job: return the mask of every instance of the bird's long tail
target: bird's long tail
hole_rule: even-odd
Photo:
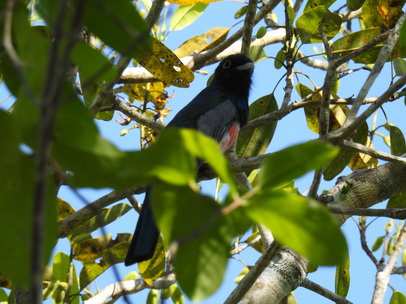
[[[128,266],[152,258],[159,236],[159,232],[152,214],[152,209],[150,205],[150,194],[152,188],[148,187],[146,193],[143,205],[130,246],[127,252],[125,260],[125,265]]]

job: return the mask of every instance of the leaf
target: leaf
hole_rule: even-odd
[[[68,216],[69,215],[75,212],[75,211],[71,205],[65,201],[59,198],[57,198],[57,220],[58,222],[62,220]]]
[[[133,209],[127,204],[123,203],[119,203],[109,208],[105,208],[101,210],[98,214],[76,228],[66,233],[71,236],[71,240],[74,241],[79,237],[84,234],[86,235],[94,231],[111,223],[119,218],[130,210]]]
[[[340,30],[342,22],[342,18],[336,13],[332,13],[324,6],[316,6],[318,7],[309,10],[305,12],[297,19],[296,24],[296,29],[303,43],[309,43],[320,42],[321,38],[319,30],[320,25],[328,40],[336,36]]]
[[[256,38],[259,39],[263,38],[266,35],[267,31],[267,27],[265,26],[261,26],[258,30],[256,34]]]
[[[380,246],[381,247],[383,243],[383,237],[379,237],[377,238],[376,238],[371,248],[373,250],[371,251],[375,251],[379,250]]]
[[[392,295],[390,299],[390,304],[406,304],[406,296],[401,292],[397,290],[395,290]]]
[[[248,6],[246,5],[244,6],[243,6],[236,11],[234,15],[234,18],[237,19],[245,15],[248,9]]]
[[[207,6],[209,4],[200,3],[196,3],[198,4],[188,5],[180,5],[175,11],[170,21],[169,27],[169,31],[176,30],[180,30],[186,27],[192,23],[199,17],[200,17],[203,12]]]
[[[393,60],[394,68],[396,76],[403,76],[401,75],[406,74],[406,61],[402,58],[397,57]]]
[[[397,127],[393,125],[390,124],[385,126],[389,130],[390,134],[390,144],[391,152],[393,155],[400,156],[405,153],[406,153],[406,144],[404,136],[401,130]]]
[[[226,39],[230,29],[229,27],[216,27],[209,30],[205,33],[191,38],[186,41],[175,50],[174,49],[173,53],[180,58],[197,53],[201,53],[203,51],[210,49],[214,47]]]
[[[335,293],[344,298],[346,298],[347,295],[349,290],[350,284],[350,259],[347,252],[346,256],[343,260],[336,268],[335,285]]]
[[[312,170],[317,169],[326,164],[337,155],[338,149],[332,146],[316,141],[310,141],[305,143],[290,147],[271,154],[264,162],[261,170],[259,174],[259,186],[263,188],[275,187],[300,176]]]
[[[383,32],[393,27],[402,15],[403,14],[403,10],[402,10],[404,3],[403,1],[393,0],[378,0],[377,2],[377,6],[376,8],[379,15],[381,18],[382,22],[381,26]]]
[[[153,257],[149,260],[138,263],[139,274],[141,274],[143,278],[147,283],[151,285],[153,280],[160,278],[164,274],[165,270],[165,261],[166,261],[165,257],[166,253],[164,244],[162,238],[159,238]]]
[[[254,62],[257,62],[267,57],[267,55],[265,52],[264,48],[259,46],[251,46],[250,48],[249,55],[250,59]]]
[[[335,1],[336,0],[310,0],[308,1],[307,2],[304,11],[306,12],[312,9],[317,8],[323,6],[327,8],[331,6]]]
[[[194,78],[192,71],[182,63],[176,55],[168,48],[162,43],[155,39],[154,38],[151,50],[145,53],[138,61],[140,65],[141,65],[161,81],[167,84],[173,85],[179,87],[189,87],[190,82],[192,82]]]
[[[264,153],[269,145],[273,137],[276,128],[277,122],[275,121],[274,123],[265,125],[258,128],[253,129],[241,132],[238,137],[236,149],[238,157],[239,158],[256,156]],[[252,120],[261,116],[277,110],[278,106],[275,98],[273,94],[269,94],[260,98],[251,104],[249,110],[249,120]]]
[[[151,38],[149,34],[149,27],[140,15],[130,0],[90,0],[85,2],[81,20],[86,27],[105,43],[125,56],[137,58],[146,51],[151,43]],[[80,6],[80,0],[76,0],[74,7]]]
[[[387,204],[386,208],[406,208],[406,192],[402,192],[397,194],[396,194],[389,199]]]
[[[154,185],[151,197],[151,202],[158,225],[169,247],[172,242],[176,241],[180,242],[173,263],[176,270],[176,276],[180,286],[187,296],[194,301],[199,301],[214,293],[221,284],[225,271],[228,259],[228,251],[232,236],[228,232],[224,219],[220,218],[214,221],[209,221],[220,207],[212,198],[198,194],[187,187],[169,187],[164,184]]]
[[[347,7],[350,11],[354,11],[359,9],[360,8],[361,8],[365,1],[366,0],[347,0]]]
[[[34,211],[34,195],[36,191],[36,166],[34,157],[24,154],[20,149],[22,137],[17,118],[14,111],[12,115],[0,110],[0,129],[4,131],[0,133],[0,142],[5,143],[0,150],[0,178],[2,182],[0,194],[0,213],[2,217],[0,224],[0,230],[8,232],[0,234],[0,273],[20,287],[27,288],[31,278],[31,269],[30,260],[26,256],[32,251],[32,224]],[[56,201],[54,183],[48,175],[45,182],[49,185],[45,190],[44,197],[43,242],[43,262],[46,263],[56,242]],[[18,201],[18,208],[15,207]]]
[[[0,288],[0,304],[7,304],[8,302],[8,296],[6,292],[5,292],[3,288]]]
[[[324,206],[320,203],[304,197],[283,191],[272,191],[266,190],[260,192],[251,198],[248,205],[244,209],[248,216],[253,220],[264,225],[270,230],[277,241],[304,256],[314,263],[321,265],[335,265],[343,261],[347,251],[347,247],[345,239],[335,219]]]
[[[171,0],[167,2],[181,5],[182,6],[190,6],[200,4],[209,4],[213,2],[222,1],[220,0]]]

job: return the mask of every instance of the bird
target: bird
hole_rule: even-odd
[[[254,63],[250,58],[243,54],[235,54],[228,56],[221,61],[216,69],[211,83],[193,98],[184,108],[179,111],[167,126],[167,128],[171,127],[195,129],[216,140],[219,144],[223,153],[232,146],[237,138],[239,131],[248,121],[249,107],[248,101],[252,83],[252,76],[254,68]],[[127,266],[147,260],[152,259],[160,233],[155,222],[152,209],[150,203],[150,196],[153,187],[148,185],[143,204],[137,224],[124,263]]]

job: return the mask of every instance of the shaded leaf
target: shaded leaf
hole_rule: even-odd
[[[321,38],[319,30],[319,26],[321,25],[323,31],[328,39],[330,39],[337,35],[340,29],[342,23],[342,19],[337,13],[333,13],[329,11],[326,7],[321,5],[309,10],[305,12],[297,19],[296,24],[296,29],[303,43],[307,43],[320,42]]]
[[[310,199],[283,191],[262,191],[251,198],[248,205],[244,208],[249,217],[255,221],[264,225],[271,230],[273,235],[278,242],[291,248],[307,258],[314,263],[321,265],[332,265],[340,263],[344,258],[347,251],[346,241],[337,224],[335,219],[323,205]]]
[[[257,128],[241,132],[238,137],[236,149],[238,157],[239,158],[256,156],[264,153],[269,145],[273,137],[275,129],[276,129],[277,121],[273,123]],[[275,98],[272,94],[261,97],[250,105],[249,116],[249,120],[252,120],[266,114],[277,110],[278,106]]]
[[[396,76],[403,76],[401,75],[406,74],[406,61],[402,58],[396,57],[393,61],[394,68]]]
[[[216,27],[209,30],[205,33],[191,38],[186,41],[175,50],[172,52],[177,56],[181,58],[190,55],[204,51],[210,49],[214,47],[226,39],[230,29],[229,27]]]
[[[261,60],[262,59],[267,57],[267,55],[265,52],[264,48],[259,46],[252,46],[250,47],[249,56],[250,58],[253,62],[257,62]]]
[[[385,126],[387,130],[388,129],[390,133],[390,144],[391,152],[393,155],[400,156],[405,153],[406,153],[406,144],[404,136],[401,130],[397,127],[393,125],[390,124]]]
[[[347,6],[350,11],[354,11],[357,10],[362,7],[363,3],[364,5],[365,0],[347,0]]]
[[[161,42],[154,39],[151,50],[145,53],[138,61],[140,65],[141,65],[156,77],[164,83],[180,87],[189,87],[189,83],[193,81],[194,76],[190,69],[184,65],[174,53]]]
[[[391,197],[388,201],[386,208],[406,208],[406,192],[401,192]]]
[[[378,0],[377,3],[377,11],[379,15],[381,18],[381,23],[382,21],[381,27],[382,31],[385,31],[393,27],[396,23],[403,13],[402,9],[404,5],[404,1],[394,0]]]
[[[379,250],[380,246],[381,247],[383,243],[383,237],[379,237],[377,238],[376,238],[371,248],[373,250],[371,251],[375,251]]]
[[[146,51],[151,43],[151,38],[149,34],[149,27],[140,15],[130,0],[123,0],[119,1],[113,0],[90,0],[85,2],[82,17],[82,21],[85,26],[105,43],[126,56],[137,58]],[[80,1],[76,0],[77,5],[79,5]]]
[[[337,155],[338,149],[332,146],[316,141],[310,141],[303,144],[296,145],[271,154],[264,162],[261,170],[259,174],[259,186],[263,188],[275,187],[300,176],[312,170],[317,169],[326,164]]]
[[[203,12],[208,4],[201,3],[195,2],[197,4],[187,5],[180,5],[175,11],[170,21],[169,27],[169,31],[176,30],[180,30],[186,27],[195,21],[199,17],[200,17]]]

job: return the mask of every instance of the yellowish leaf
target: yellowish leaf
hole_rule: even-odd
[[[190,82],[194,81],[194,75],[190,69],[184,65],[174,53],[162,43],[157,40],[154,40],[150,51],[144,54],[138,62],[141,65],[157,78],[166,84],[181,87],[189,87]]]
[[[211,29],[205,33],[201,35],[195,36],[189,39],[182,44],[178,49],[174,50],[174,53],[179,57],[183,57],[204,51],[210,49],[214,47],[223,41],[224,41],[228,34],[230,28],[226,27],[216,27]]]

